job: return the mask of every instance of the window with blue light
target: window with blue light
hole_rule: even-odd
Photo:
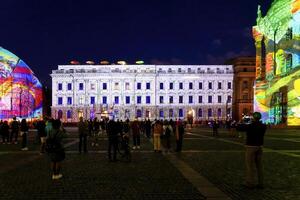
[[[67,86],[67,90],[72,90],[72,83],[68,83]]]
[[[130,104],[130,96],[126,96],[125,100],[126,102],[126,104]]]
[[[83,83],[79,83],[79,90],[83,90],[84,88],[84,87]]]
[[[107,104],[107,97],[105,96],[102,97],[102,102],[103,104]]]
[[[114,98],[114,102],[115,104],[119,104],[119,96],[115,96]]]
[[[189,88],[190,90],[193,89],[193,83],[191,81],[189,84]]]
[[[58,97],[58,105],[62,105],[63,103],[63,98],[62,97]]]
[[[163,104],[164,103],[164,99],[163,96],[160,96],[159,99],[160,104]]]
[[[179,109],[179,117],[183,117],[183,109]]]
[[[142,99],[141,96],[137,96],[137,104],[141,104]]]
[[[208,103],[212,103],[212,96],[208,96]]]
[[[219,95],[218,98],[218,103],[222,103],[222,96]]]
[[[190,104],[193,103],[193,96],[189,96],[189,102]]]
[[[203,99],[202,96],[198,96],[198,103],[203,103]]]
[[[91,98],[90,96],[90,101],[91,105],[94,105],[95,103],[95,97],[93,95]]]
[[[139,81],[137,84],[137,89],[140,90],[141,88],[141,83]]]
[[[58,83],[58,90],[60,90],[61,92],[62,88],[62,83]]]
[[[169,103],[172,104],[173,104],[173,96],[169,96]]]
[[[173,83],[169,83],[169,89],[171,90],[175,89],[173,87]]]
[[[229,89],[233,89],[232,88],[231,82],[228,82],[227,84],[227,88]]]
[[[146,85],[146,89],[149,90],[150,90],[150,82],[147,82]]]
[[[164,88],[164,84],[162,83],[160,83],[160,89],[163,90]]]
[[[103,85],[102,89],[104,90],[107,90],[107,83],[103,83],[102,87]]]
[[[199,89],[203,89],[203,87],[202,82],[199,82]]]
[[[183,102],[183,96],[179,96],[179,104],[182,104]]]
[[[164,118],[164,112],[161,108],[159,111],[159,114],[160,118]]]
[[[210,107],[208,110],[208,117],[212,117],[212,109]]]
[[[179,84],[179,89],[183,89],[183,83],[181,81]]]
[[[151,102],[151,97],[150,96],[146,96],[146,104],[150,104]]]
[[[68,105],[72,105],[72,97],[67,97],[67,103]]]
[[[212,84],[212,82],[209,82],[208,85],[208,89],[213,89]]]

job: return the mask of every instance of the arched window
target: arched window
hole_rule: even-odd
[[[210,107],[208,110],[208,117],[212,117],[212,109]]]
[[[61,119],[63,117],[63,113],[62,110],[59,110],[58,113],[58,117],[56,118]]]
[[[72,112],[73,111],[69,110],[67,112],[67,119],[71,119],[72,117]]]
[[[222,116],[222,112],[221,108],[218,108],[217,114],[219,118],[220,117]]]
[[[183,109],[179,109],[179,117],[182,118],[184,116]]]
[[[160,109],[159,112],[159,116],[160,118],[164,118],[164,113],[163,109]]]
[[[203,117],[203,113],[201,108],[199,108],[198,111],[198,117]]]
[[[136,114],[137,119],[138,118],[142,117],[142,113],[141,109],[137,109]]]

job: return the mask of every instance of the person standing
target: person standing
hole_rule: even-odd
[[[151,123],[150,119],[147,119],[145,123],[145,128],[146,136],[149,140],[151,136]]]
[[[83,144],[83,149],[84,153],[87,153],[87,125],[83,120],[83,117],[80,117],[78,125],[79,141],[79,153],[83,152],[82,151],[82,146]]]
[[[118,143],[118,131],[116,126],[116,122],[112,119],[108,121],[107,128],[108,142],[108,155],[109,161],[114,162],[118,161],[117,160],[116,156]],[[111,155],[113,152],[113,156]]]
[[[253,113],[253,121],[249,124],[243,124],[239,125],[238,129],[241,131],[245,131],[246,133],[245,155],[246,175],[245,186],[248,188],[263,188],[263,167],[262,160],[263,150],[264,136],[267,128],[265,124],[263,124],[260,120],[262,115],[258,112],[254,112],[256,113]],[[257,176],[258,180],[258,184],[256,186],[255,181],[255,176]]]
[[[9,126],[7,121],[4,121],[1,127],[2,139],[2,143],[5,144],[9,142]]]
[[[45,152],[46,135],[46,125],[44,120],[39,120],[37,123],[36,127],[37,129],[38,134],[40,141],[41,145],[40,143],[40,154],[44,154]]]
[[[139,123],[137,119],[135,119],[132,123],[131,127],[132,131],[133,141],[133,148],[131,149],[140,149],[140,128]]]
[[[23,151],[27,151],[28,150],[27,143],[27,137],[29,128],[27,123],[26,120],[27,119],[22,119],[20,127],[20,130],[22,138],[22,146],[21,150]]]
[[[184,129],[184,125],[180,119],[178,122],[177,120],[176,129],[176,152],[181,152],[182,148],[183,139],[184,131],[185,131]]]
[[[216,119],[212,122],[213,136],[216,136],[217,138],[218,134],[219,123]]]
[[[153,128],[153,140],[154,148],[154,152],[161,152],[161,140],[160,136],[161,137],[163,133],[163,127],[159,120],[157,120],[154,125]]]
[[[20,126],[18,120],[17,122],[16,117],[13,117],[13,121],[11,123],[11,131],[9,141],[9,143],[13,143],[13,141],[15,145],[16,144],[18,143],[18,138]],[[13,140],[14,137],[14,142]]]
[[[171,146],[171,135],[173,135],[173,129],[171,124],[167,120],[164,122],[163,131],[163,143],[165,148],[165,152],[167,153],[170,152]]]

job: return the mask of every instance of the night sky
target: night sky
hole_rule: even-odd
[[[254,56],[255,52],[253,40],[251,36],[251,28],[255,23],[258,3],[262,5],[263,12],[267,11],[272,1],[256,0],[124,0],[117,1],[112,0],[7,0],[0,3],[0,13],[1,24],[0,33],[0,46],[12,52],[21,58],[31,67],[42,83],[50,86],[50,78],[49,73],[60,64],[67,64],[72,60],[77,60],[83,62],[90,60],[97,62],[104,59],[113,62],[124,59],[130,63],[142,59],[148,64],[223,64],[226,59],[244,55]]]

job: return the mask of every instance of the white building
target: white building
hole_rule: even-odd
[[[81,115],[86,119],[96,117],[100,117],[108,114],[120,119],[134,119],[135,117],[144,118],[174,118],[182,118],[193,117],[194,120],[203,120],[215,118],[225,119],[228,113],[231,117],[231,105],[233,74],[233,70],[231,65],[136,65],[59,65],[57,70],[53,70],[51,75],[52,79],[52,117],[60,118],[64,121],[76,122]]]

